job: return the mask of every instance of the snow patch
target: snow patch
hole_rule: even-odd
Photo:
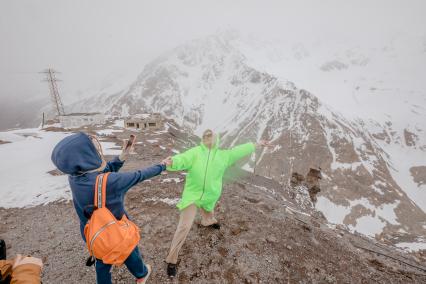
[[[117,130],[111,129],[102,129],[104,130],[100,130],[96,131],[97,135],[104,136],[112,135],[114,133],[112,132],[117,132]]]
[[[169,183],[173,182],[178,183],[182,181],[180,178],[165,178],[164,180],[163,178],[161,182],[164,183]]]
[[[113,142],[110,142],[100,141],[101,147],[102,145],[102,150],[104,155],[119,155],[122,153],[122,149]]]
[[[343,224],[343,219],[344,221],[345,216],[349,214],[352,208],[341,205],[337,205],[327,198],[323,196],[319,196],[317,199],[316,206],[317,210],[321,211],[325,216],[329,222],[337,224]]]
[[[382,221],[377,218],[367,215],[368,216],[363,216],[357,219],[356,222],[357,223],[355,227],[351,226],[348,226],[352,229],[358,232],[368,236],[373,236],[382,232],[383,229],[386,224]]]
[[[66,175],[56,176],[51,175],[47,172],[56,169],[50,159],[51,153],[55,145],[62,139],[69,135],[69,133],[53,132],[47,132],[37,129],[21,129],[9,132],[0,132],[0,137],[19,137],[14,142],[0,145],[0,155],[6,163],[0,163],[0,178],[1,182],[0,193],[2,197],[0,200],[0,206],[5,208],[34,206],[51,202],[58,200],[71,200],[71,195]]]
[[[323,196],[319,196],[316,205],[317,210],[320,210],[326,217],[329,222],[337,224],[342,224],[346,216],[350,214],[353,207],[359,205],[361,205],[367,209],[371,210],[373,214],[359,217],[356,221],[356,226],[349,225],[348,227],[351,229],[368,236],[373,236],[381,232],[388,222],[389,224],[398,225],[397,217],[395,213],[395,208],[399,205],[400,201],[396,201],[395,203],[387,204],[383,204],[377,207],[369,202],[369,200],[365,198],[350,201],[350,206],[338,205],[327,198]]]
[[[396,246],[405,249],[403,250],[411,251],[426,250],[426,242],[400,242],[402,243],[397,243]]]

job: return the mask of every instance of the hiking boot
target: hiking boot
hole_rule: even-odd
[[[177,273],[177,264],[167,263],[167,275],[170,277],[175,277]]]
[[[142,278],[136,280],[136,283],[141,284],[145,284],[147,281],[152,271],[151,265],[147,264],[146,265],[148,272],[146,276]]]
[[[215,223],[213,224],[208,226],[208,227],[213,229],[220,230],[221,227],[219,223]]]

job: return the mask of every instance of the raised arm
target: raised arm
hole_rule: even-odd
[[[135,144],[131,144],[131,147],[127,146],[127,140],[123,140],[122,152],[119,156],[115,156],[111,161],[108,161],[106,166],[103,172],[117,172],[120,170],[128,156],[130,152],[133,148]]]
[[[105,169],[104,168],[103,172],[117,172],[120,170],[124,163],[124,160],[119,160],[121,159],[117,156],[112,159],[112,160],[107,162]]]
[[[191,168],[196,156],[196,148],[198,147],[194,147],[180,154],[171,157],[171,165],[168,165],[167,168],[168,171],[173,171],[188,170]]]

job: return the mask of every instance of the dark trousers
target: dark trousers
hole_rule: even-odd
[[[146,276],[148,272],[147,268],[144,263],[140,254],[138,247],[136,247],[129,256],[124,263],[133,276],[138,279]],[[96,268],[97,284],[108,284],[112,283],[111,278],[111,274],[110,270],[112,265],[108,264],[104,264],[102,261],[97,259],[95,264]]]

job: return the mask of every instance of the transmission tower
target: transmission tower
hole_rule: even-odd
[[[65,113],[63,105],[61,100],[56,82],[60,81],[62,81],[56,78],[56,74],[61,73],[53,69],[49,68],[39,73],[46,74],[46,78],[42,81],[46,81],[48,82],[51,98],[55,111],[56,111],[58,116],[66,115],[65,114]]]

